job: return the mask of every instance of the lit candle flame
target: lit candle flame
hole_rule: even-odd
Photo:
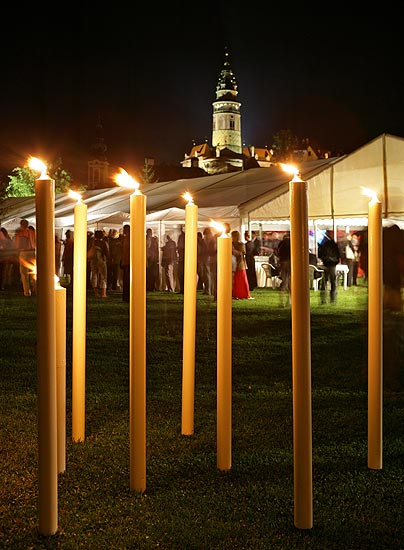
[[[122,168],[120,168],[120,173],[116,174],[114,177],[115,180],[118,185],[124,187],[135,189],[135,191],[138,191],[139,187],[139,183],[135,180]]]
[[[218,231],[220,231],[222,234],[222,236],[226,235],[226,230],[224,225],[213,220],[211,220],[211,227],[212,227]]]
[[[37,272],[36,267],[36,259],[34,259],[30,261],[24,258],[20,258],[21,263],[28,269],[28,273],[29,275],[33,275],[33,278],[36,279]]]
[[[41,177],[47,175],[47,167],[45,163],[39,159],[35,157],[29,157],[28,162],[29,167],[33,170],[40,172],[41,172]]]
[[[183,198],[188,201],[188,204],[193,204],[193,199],[190,193],[189,192],[185,192],[182,196],[182,198]]]
[[[81,200],[81,194],[70,189],[69,188],[68,195],[69,197],[78,201],[79,203]]]
[[[281,163],[279,163],[279,165],[282,169],[284,171],[292,175],[293,175],[292,181],[294,182],[301,181],[300,172],[298,168],[292,165],[285,164]]]
[[[379,202],[378,197],[376,192],[370,189],[363,186],[361,186],[362,192],[363,195],[367,196],[372,199],[371,200],[370,202]]]

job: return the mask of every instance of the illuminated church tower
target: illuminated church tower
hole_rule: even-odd
[[[180,161],[183,168],[200,168],[209,174],[213,174],[240,171],[245,169],[263,166],[269,166],[272,153],[266,148],[249,147],[243,146],[241,131],[241,104],[237,99],[238,91],[235,76],[230,66],[229,55],[226,47],[224,64],[220,72],[216,89],[216,97],[212,104],[213,110],[212,144],[210,147],[207,142],[198,145],[194,144],[189,154],[185,154],[184,160]]]
[[[212,146],[216,149],[222,150],[226,148],[236,153],[242,153],[241,120],[241,104],[237,99],[238,91],[235,77],[230,65],[229,54],[226,47],[224,64],[219,76],[218,83],[216,87],[216,101],[213,102],[213,121]]]

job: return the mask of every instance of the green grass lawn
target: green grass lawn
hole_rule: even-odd
[[[217,470],[216,417],[216,305],[212,298],[198,293],[195,389],[195,430],[192,436],[181,435],[182,355],[182,295],[159,292],[147,293],[147,489],[142,496],[130,490],[129,475],[128,304],[123,303],[120,292],[110,292],[107,299],[87,297],[86,435],[83,443],[71,442],[71,290],[68,290],[66,471],[58,477],[58,533],[51,537],[38,536],[38,482],[36,332],[36,298],[23,298],[20,288],[0,293],[1,330],[0,347],[0,548],[15,549],[220,549],[395,549],[404,548],[404,465],[403,316],[391,314],[385,316],[385,345],[389,346],[385,366],[385,388],[383,398],[383,469],[370,471],[367,465],[367,287],[361,286],[338,292],[337,304],[320,305],[320,293],[311,291],[313,484],[313,529],[301,530],[294,527],[291,332],[291,311],[278,290],[260,289],[253,290],[254,301],[233,301],[232,468],[227,472]]]

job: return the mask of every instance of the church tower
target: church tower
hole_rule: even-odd
[[[93,155],[93,159],[88,162],[88,189],[102,188],[109,186],[109,164],[106,155],[107,147],[104,141],[103,134],[103,128],[100,117],[96,127],[96,142],[91,147],[91,152]]]
[[[219,76],[218,83],[216,87],[216,99],[213,103],[213,121],[212,146],[218,153],[224,149],[228,149],[241,155],[242,151],[241,122],[241,114],[240,110],[241,104],[237,99],[238,91],[235,77],[230,65],[229,54],[226,47],[224,64]]]

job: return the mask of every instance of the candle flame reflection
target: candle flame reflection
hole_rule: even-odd
[[[27,260],[26,258],[20,257],[20,263],[25,267],[28,269],[28,273],[33,276],[34,280],[36,280],[37,273],[36,264],[36,259]]]

